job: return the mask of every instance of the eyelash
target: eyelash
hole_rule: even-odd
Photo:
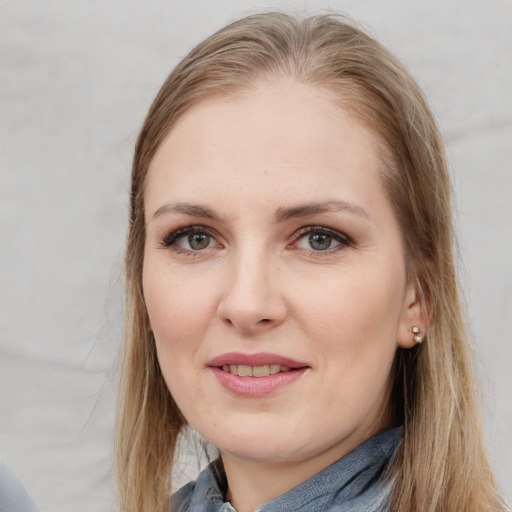
[[[318,258],[331,255],[335,252],[354,246],[354,242],[351,237],[334,229],[319,225],[314,225],[310,226],[307,226],[298,230],[295,235],[292,243],[289,247],[293,245],[306,236],[314,234],[325,235],[331,238],[340,245],[333,248],[328,248],[324,250],[311,250],[308,256]]]
[[[309,256],[312,257],[320,257],[325,256],[346,248],[354,246],[354,241],[347,235],[328,227],[317,225],[311,225],[299,229],[294,235],[293,242],[286,247],[291,248],[300,240],[308,235],[316,234],[329,236],[340,245],[333,248],[328,248],[324,250],[311,250]],[[176,229],[164,237],[160,244],[162,248],[171,249],[176,252],[192,257],[198,257],[204,250],[185,249],[177,245],[177,241],[183,237],[197,234],[208,236],[215,240],[215,237],[209,228],[199,225],[194,225]]]
[[[202,251],[196,250],[188,250],[180,247],[176,243],[179,239],[186,236],[195,234],[208,236],[214,238],[215,238],[209,229],[203,226],[198,225],[194,225],[177,229],[173,231],[163,238],[161,245],[164,248],[173,248],[176,252],[191,253],[194,255]]]

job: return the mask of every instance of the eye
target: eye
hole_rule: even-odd
[[[312,249],[319,250],[326,250],[330,248],[333,242],[332,236],[322,233],[311,233],[307,239],[309,244]]]
[[[351,241],[348,237],[337,231],[330,228],[318,226],[310,226],[300,231],[294,247],[301,249],[311,250],[315,252],[319,252],[339,249],[353,245]]]
[[[209,247],[212,241],[212,237],[208,234],[202,233],[192,233],[187,236],[180,237],[177,241],[177,245],[185,249],[200,250],[205,249]]]
[[[189,227],[181,228],[171,233],[163,240],[162,245],[168,248],[174,248],[178,250],[196,252],[201,251],[216,246],[217,243],[212,235],[204,228],[200,226],[191,226]]]

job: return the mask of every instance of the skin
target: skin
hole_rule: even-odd
[[[380,182],[379,139],[353,117],[336,106],[327,92],[281,79],[235,97],[216,98],[193,106],[177,123],[160,146],[150,166],[145,196],[147,231],[143,277],[144,294],[162,372],[171,393],[190,425],[220,450],[229,482],[228,498],[239,512],[251,511],[317,473],[389,425],[388,406],[392,363],[397,346],[412,347],[411,325],[424,325],[414,289],[407,281],[401,232],[391,205]],[[279,354],[304,363],[309,367],[300,377],[281,389],[261,397],[236,396],[221,385],[208,365],[212,358],[228,352]],[[336,200],[350,206],[332,211],[307,211],[276,220],[276,212],[313,204],[333,205]],[[202,226],[204,248],[191,247],[187,233],[170,241],[169,235],[189,226]],[[332,230],[320,240],[331,246],[321,251],[303,231],[312,225]],[[197,211],[172,208],[180,202],[215,210],[215,220]]]

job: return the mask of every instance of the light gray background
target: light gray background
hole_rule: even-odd
[[[509,500],[512,496],[512,373],[512,206],[512,2],[508,0],[432,0],[288,1],[82,0],[0,0],[0,234],[1,245],[0,316],[0,453],[24,482],[36,501],[47,511],[95,512],[112,510],[111,457],[116,352],[122,335],[122,293],[121,262],[126,226],[130,161],[136,134],[151,100],[171,68],[195,43],[238,15],[268,8],[285,8],[294,12],[308,12],[330,7],[344,11],[363,23],[410,67],[429,97],[446,138],[457,197],[458,222],[463,260],[461,269],[471,325],[477,343],[485,401],[487,434],[501,486]]]

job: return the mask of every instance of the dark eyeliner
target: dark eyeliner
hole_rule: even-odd
[[[161,242],[161,246],[164,248],[168,248],[174,245],[176,241],[184,236],[192,234],[201,234],[205,235],[212,236],[212,235],[207,229],[202,226],[187,226],[173,231],[164,237]]]
[[[314,225],[316,226],[308,226],[300,229],[297,233],[295,240],[298,240],[304,236],[309,234],[316,233],[327,235],[333,238],[333,239],[346,247],[352,247],[355,245],[353,240],[349,236],[338,231],[334,229],[323,226]]]

